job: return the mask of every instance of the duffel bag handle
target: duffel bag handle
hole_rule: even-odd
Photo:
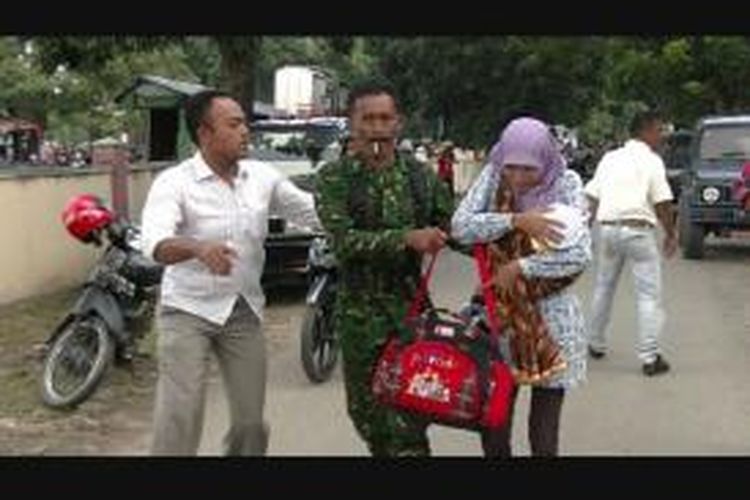
[[[432,276],[439,251],[432,255],[425,273],[421,276],[419,285],[405,318],[405,322],[417,316],[420,311],[428,290],[429,282]]]
[[[493,292],[491,271],[487,254],[487,244],[476,243],[473,247],[473,252],[476,263],[479,276],[486,309],[490,332],[494,336],[499,336],[500,332],[500,327],[496,309],[495,297]]]
[[[489,266],[489,260],[487,256],[487,248],[486,244],[477,243],[473,245],[473,253],[478,272],[486,308],[490,331],[492,335],[498,336],[500,331],[499,321],[497,316],[495,300],[491,282],[491,272]],[[405,318],[405,322],[417,316],[420,312],[422,305],[427,294],[429,283],[431,279],[439,252],[435,252],[431,257],[425,273],[421,277],[419,285]]]

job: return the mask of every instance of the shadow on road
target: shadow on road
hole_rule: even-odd
[[[290,305],[303,303],[305,299],[307,291],[307,283],[302,284],[269,286],[264,289],[268,305]]]
[[[702,261],[708,261],[717,263],[726,262],[734,263],[744,261],[750,262],[750,239],[744,238],[740,239],[718,238],[710,238],[706,240],[705,250],[705,254]]]

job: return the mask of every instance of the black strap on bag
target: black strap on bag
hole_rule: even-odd
[[[491,280],[491,274],[486,244],[475,244],[473,248],[475,262],[481,285],[488,321],[488,326],[490,330],[490,337],[497,341],[500,334],[500,326],[495,305],[495,300]],[[439,252],[432,255],[429,262],[425,273],[421,276],[419,285],[405,317],[404,322],[418,315],[421,310],[426,296],[427,298],[429,282],[432,276]]]

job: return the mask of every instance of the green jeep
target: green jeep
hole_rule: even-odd
[[[704,256],[705,237],[710,234],[727,238],[733,230],[750,230],[750,217],[732,197],[732,182],[739,177],[743,164],[750,160],[750,115],[734,115],[707,117],[700,119],[696,126],[691,148],[689,168],[684,172],[681,194],[679,200],[679,226],[680,244],[683,256],[688,259],[700,259]]]

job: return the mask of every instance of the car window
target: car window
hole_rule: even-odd
[[[337,127],[308,125],[304,126],[289,127],[277,126],[267,128],[261,127],[254,127],[252,133],[252,149],[251,156],[260,160],[269,161],[308,161],[313,160],[317,163],[322,160],[329,161],[338,157],[340,150],[339,140],[342,132]]]
[[[305,134],[303,130],[253,130],[252,137],[253,156],[267,160],[292,160],[297,159],[304,160],[306,156],[303,145],[304,144]]]
[[[704,130],[701,137],[700,148],[700,158],[703,160],[721,160],[750,159],[750,125],[746,126],[741,126],[709,127]]]
[[[690,159],[691,137],[688,135],[676,134],[671,136],[667,139],[665,148],[664,159],[667,168],[674,169],[683,169],[689,167]]]

